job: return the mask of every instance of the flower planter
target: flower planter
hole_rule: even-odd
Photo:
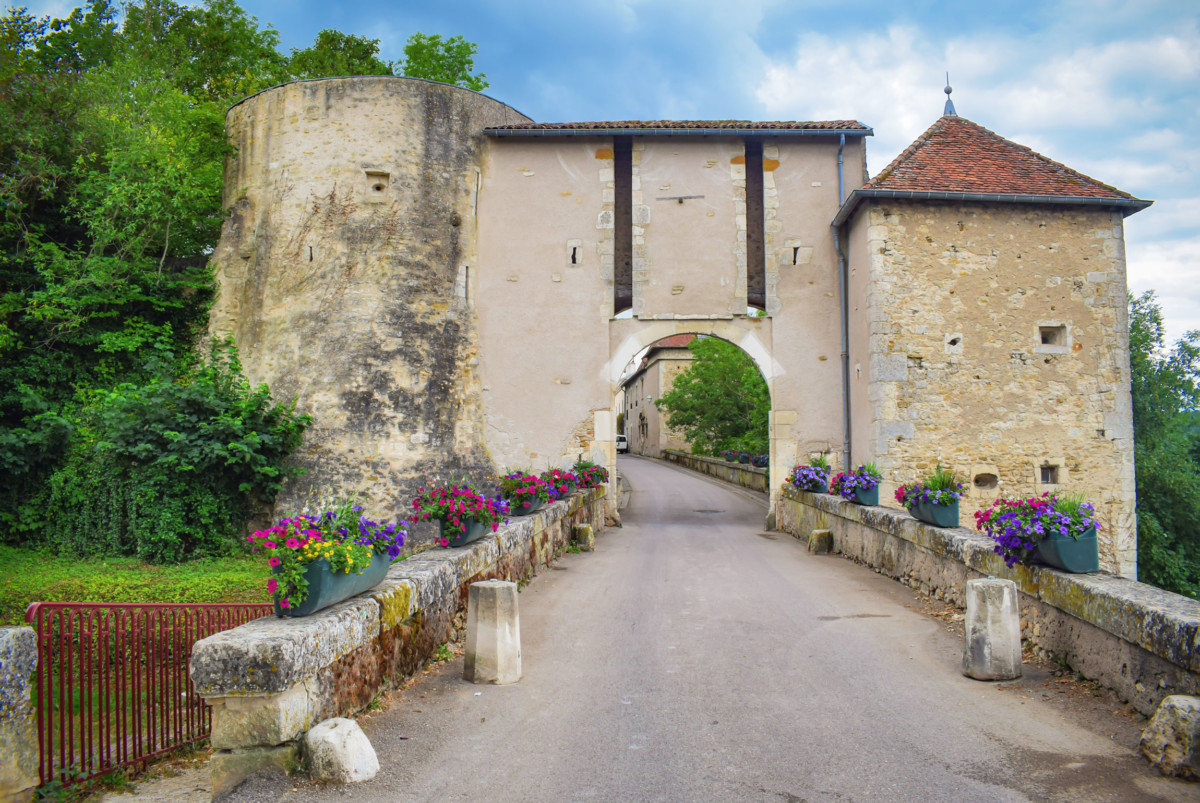
[[[531,514],[543,508],[546,503],[542,500],[536,497],[519,506],[512,506],[511,511],[511,516],[523,516]]]
[[[466,522],[466,533],[451,526],[446,528],[444,521],[439,520],[439,532],[441,538],[449,538],[449,547],[458,547],[474,542],[488,533],[490,529],[487,525],[474,521]]]
[[[741,464],[748,464],[750,459],[748,455],[740,455],[737,462]]]
[[[308,584],[307,596],[301,604],[283,608],[277,600],[274,604],[275,614],[280,617],[295,617],[306,616],[361,593],[377,585],[386,577],[390,561],[387,555],[375,553],[371,562],[361,574],[334,572],[325,557],[315,560],[307,566],[304,576]]]
[[[1037,557],[1043,562],[1055,568],[1072,573],[1091,573],[1099,570],[1098,555],[1098,544],[1095,528],[1092,527],[1082,533],[1077,540],[1068,535],[1050,534],[1037,543]]]
[[[878,485],[869,491],[855,490],[854,495],[849,501],[865,506],[877,506],[879,502],[879,487]]]
[[[910,510],[913,516],[919,520],[938,527],[947,528],[959,526],[959,501],[955,500],[951,505],[920,501]]]

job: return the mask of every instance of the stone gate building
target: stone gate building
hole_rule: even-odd
[[[213,335],[234,334],[248,375],[317,419],[297,458],[309,471],[277,503],[291,508],[310,496],[355,491],[376,510],[399,516],[418,485],[465,475],[480,479],[500,468],[557,466],[581,456],[614,466],[615,399],[624,366],[648,345],[678,333],[718,336],[737,344],[755,360],[771,389],[771,475],[777,485],[794,463],[821,451],[839,465],[875,461],[885,475],[883,495],[940,463],[956,470],[970,486],[964,514],[996,497],[1064,488],[1085,490],[1100,513],[1102,565],[1131,576],[1137,572],[1123,217],[1148,205],[948,113],[872,181],[866,174],[865,139],[872,130],[855,121],[803,122],[679,121],[537,124],[494,99],[456,87],[394,76],[290,82],[249,98],[230,109],[226,127],[236,151],[226,166],[225,202],[230,214],[213,260],[221,290],[209,326]]]

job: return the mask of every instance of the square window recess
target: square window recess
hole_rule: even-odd
[[[365,171],[366,187],[366,198],[370,201],[379,201],[383,200],[387,197],[390,184],[390,173],[379,171]]]
[[[1039,468],[1040,476],[1040,483],[1046,485],[1054,485],[1059,483],[1059,467],[1055,465],[1044,464]]]
[[[1052,346],[1067,346],[1067,334],[1065,325],[1060,325],[1056,326],[1039,326],[1039,336],[1041,345]]]

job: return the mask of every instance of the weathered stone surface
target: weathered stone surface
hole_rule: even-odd
[[[1182,695],[1173,695],[1164,698],[1141,737],[1140,746],[1143,753],[1164,775],[1192,779],[1200,779],[1200,698]]]
[[[519,681],[522,673],[519,620],[518,591],[516,583],[501,581],[485,581],[471,584],[469,594],[464,676],[468,682],[506,685]]]
[[[0,799],[26,799],[38,784],[39,751],[37,737],[37,729],[31,697],[30,677],[37,665],[37,642],[34,630],[28,627],[0,627]]]
[[[980,680],[1010,680],[1022,676],[1021,633],[1017,589],[1011,580],[989,578],[969,580],[966,585],[966,613],[964,623],[963,675]]]
[[[30,676],[37,666],[37,636],[32,628],[0,628],[0,799],[28,799],[37,784],[37,725],[30,696]]]
[[[470,475],[481,480],[494,469],[483,447],[483,401],[471,291],[476,283],[478,180],[485,146],[484,126],[526,122],[528,118],[491,98],[446,84],[387,76],[343,78],[291,83],[251,96],[228,111],[225,128],[234,147],[226,164],[224,206],[229,213],[213,258],[219,289],[209,322],[212,336],[235,335],[246,375],[255,383],[266,382],[278,398],[295,398],[298,411],[318,414],[294,459],[309,472],[287,484],[276,501],[281,510],[295,510],[310,493],[352,493],[378,515],[400,519],[425,477]]]
[[[1021,618],[1026,640],[1038,648],[1068,661],[1075,670],[1112,688],[1144,714],[1151,715],[1162,698],[1171,694],[1200,694],[1200,603],[1129,579],[1101,572],[1088,575],[1066,574],[1045,566],[1005,566],[989,536],[964,528],[942,529],[925,524],[896,509],[858,506],[831,495],[812,495],[786,487],[776,508],[779,528],[805,540],[812,529],[832,529],[837,553],[874,567],[925,593],[964,606],[967,580],[987,575],[1014,581],[1020,593]]]
[[[582,551],[594,551],[595,547],[595,534],[591,524],[581,524],[573,527],[572,538],[574,544]]]
[[[211,744],[214,749],[230,749],[279,745],[297,738],[314,724],[317,690],[314,680],[310,678],[279,694],[255,697],[210,698],[205,701],[212,707],[212,727]]]
[[[282,619],[265,617],[203,639],[194,645],[189,671],[198,694],[210,698],[281,693],[315,674],[321,668],[367,643],[379,635],[379,603],[361,595],[307,617]]]
[[[324,721],[309,730],[303,738],[309,774],[312,778],[337,783],[355,783],[370,780],[376,775],[380,767],[375,750],[361,728],[355,721],[344,718],[333,718]]]
[[[1121,236],[1121,212],[1103,207],[886,200],[860,205],[850,232],[851,264],[868,266],[852,272],[850,297],[862,300],[851,311],[851,363],[862,366],[863,376],[852,384],[856,460],[874,459],[886,479],[880,495],[887,503],[898,484],[916,482],[938,464],[958,472],[968,489],[960,504],[965,521],[1004,490],[1005,496],[1025,496],[1069,488],[1085,491],[1101,523],[1101,566],[1110,571],[1136,577],[1133,446],[1124,248],[1111,247]],[[1058,333],[1062,342],[1042,342],[1043,327]],[[1044,481],[1042,466],[1054,466],[1058,475]]]
[[[808,551],[815,554],[827,554],[831,552],[833,548],[832,532],[827,529],[814,529],[809,533],[807,545]]]
[[[299,751],[296,743],[289,743],[285,745],[234,750],[214,750],[209,763],[213,786],[212,801],[220,801],[228,797],[238,785],[253,775],[264,773],[291,774],[300,768]]]

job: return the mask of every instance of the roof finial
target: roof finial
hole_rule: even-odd
[[[944,116],[957,116],[956,111],[950,96],[952,92],[952,88],[950,84],[948,72],[946,74],[946,84],[944,91],[947,96],[946,103],[944,109]]]

